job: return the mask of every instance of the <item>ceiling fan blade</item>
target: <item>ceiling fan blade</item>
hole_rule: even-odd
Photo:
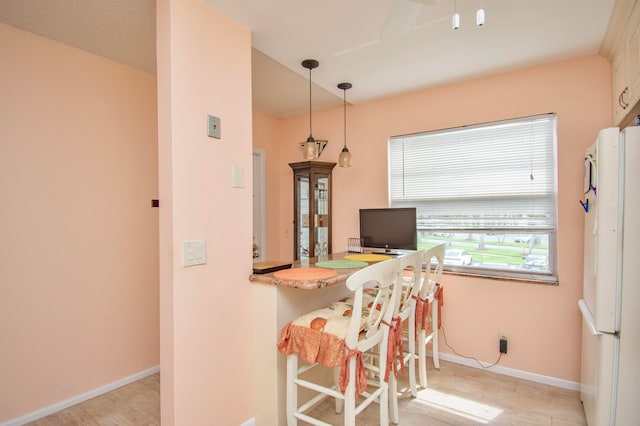
[[[433,6],[439,3],[441,0],[394,0],[382,31],[380,35],[377,39],[364,42],[359,45],[345,48],[333,54],[339,56],[352,53],[360,49],[374,45],[384,40],[390,40],[397,39],[409,33],[414,27],[420,15],[421,10],[423,6]],[[420,26],[424,27],[425,23]]]
[[[410,32],[418,18],[419,17],[423,2],[419,0],[394,0],[389,15],[388,15],[383,29],[380,38],[384,40],[388,39],[397,38]]]

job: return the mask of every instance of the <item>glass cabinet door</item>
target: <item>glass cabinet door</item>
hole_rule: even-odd
[[[325,255],[331,253],[331,176],[332,170],[336,163],[330,163],[314,161],[303,162],[290,164],[294,172],[294,254],[295,260],[305,259]]]
[[[329,254],[329,227],[328,189],[329,177],[326,175],[322,175],[318,174],[314,176],[315,178],[315,192],[314,199],[316,206],[316,216],[314,222],[314,241],[315,239],[314,252],[315,256],[325,255]]]
[[[296,190],[295,190],[298,208],[296,210],[297,215],[294,222],[298,224],[295,236],[297,239],[297,252],[295,258],[296,260],[309,257],[310,250],[310,236],[309,227],[310,223],[309,216],[310,209],[309,188],[310,187],[308,175],[299,175],[295,177],[296,185]]]

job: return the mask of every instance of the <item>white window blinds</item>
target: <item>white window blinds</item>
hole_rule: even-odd
[[[395,207],[418,207],[418,229],[537,230],[553,230],[556,225],[556,118],[554,114],[537,116],[390,138],[390,206]]]

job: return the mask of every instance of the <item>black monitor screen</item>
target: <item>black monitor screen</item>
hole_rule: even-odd
[[[393,249],[402,249],[417,250],[416,208],[381,208],[377,209],[359,209],[360,236],[363,240],[363,247]]]

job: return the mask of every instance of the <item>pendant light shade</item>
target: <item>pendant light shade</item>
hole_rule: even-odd
[[[318,151],[318,145],[313,137],[309,137],[306,142],[302,143],[303,151],[303,156],[305,160],[313,160],[319,156]]]
[[[340,167],[351,167],[351,154],[348,149],[344,147],[339,156],[339,158],[338,162]]]
[[[485,22],[485,11],[483,7],[482,0],[480,0],[479,7],[476,14],[476,22],[477,26],[483,26]]]
[[[344,123],[344,146],[339,156],[338,163],[340,167],[351,167],[351,154],[348,149],[346,143],[346,131],[347,127],[346,122],[346,91],[352,87],[352,83],[348,83],[340,83],[337,87],[343,91],[343,101]]]
[[[477,12],[476,18],[476,22],[477,26],[481,26],[484,25],[485,19],[485,14],[484,9],[480,8]]]
[[[312,160],[318,158],[321,154],[328,141],[324,140],[317,140],[312,137],[312,111],[311,92],[312,88],[311,75],[311,70],[319,66],[319,61],[312,59],[307,59],[302,62],[302,66],[307,69],[309,69],[309,127],[310,129],[309,136],[306,141],[300,144],[303,150],[303,156],[305,160]]]

